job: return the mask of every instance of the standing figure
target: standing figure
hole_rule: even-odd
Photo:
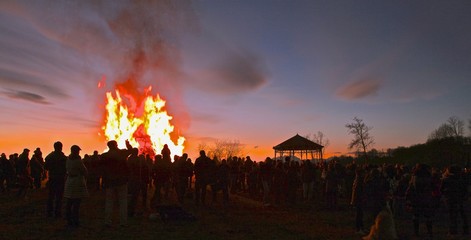
[[[435,210],[433,206],[433,194],[432,196],[433,189],[432,178],[431,173],[428,166],[423,164],[418,164],[415,169],[412,176],[409,186],[406,192],[406,201],[409,202],[413,212],[413,218],[414,232],[415,236],[419,236],[419,228],[420,218],[424,216],[427,229],[427,232],[430,238],[432,237],[432,219],[434,215]]]
[[[105,226],[111,226],[112,222],[112,215],[115,196],[116,194],[118,198],[119,206],[120,226],[127,226],[128,210],[128,200],[127,202],[128,189],[129,171],[127,163],[127,158],[131,153],[132,147],[127,140],[126,143],[127,149],[119,149],[116,141],[112,140],[107,143],[109,150],[101,155],[103,174],[103,187],[105,190]]]
[[[43,164],[43,160],[42,153],[39,147],[34,152],[30,162],[31,176],[33,179],[33,185],[35,189],[40,189],[41,187],[41,182],[43,174],[44,169]]]
[[[218,189],[222,191],[223,199],[223,205],[226,207],[229,201],[229,196],[228,187],[230,178],[229,173],[229,167],[226,160],[224,158],[221,163],[217,168],[217,181]]]
[[[174,162],[175,167],[174,168],[175,174],[175,178],[174,178],[177,197],[179,204],[183,204],[184,197],[187,189],[188,187],[188,174],[187,161],[188,155],[187,153],[183,153],[183,155]]]
[[[206,155],[205,151],[201,149],[200,154],[200,155],[195,161],[194,167],[195,179],[195,201],[196,205],[201,205],[199,204],[205,205],[206,191],[207,186],[209,183],[210,174],[209,169],[211,164],[211,160]]]
[[[355,218],[356,233],[362,235],[366,234],[365,233],[363,218],[364,214],[364,206],[366,201],[366,197],[364,193],[364,186],[365,172],[363,168],[363,167],[358,166],[355,171],[355,176],[352,187],[351,205],[355,207],[356,211]]]
[[[171,164],[170,159],[166,157],[165,160],[161,154],[155,156],[154,169],[154,182],[155,188],[153,197],[151,201],[154,208],[162,204],[162,192],[163,190],[165,195],[166,195],[168,191],[168,187],[170,184],[171,168]]]
[[[441,191],[446,201],[449,213],[449,235],[456,235],[458,226],[458,215],[462,216],[461,217],[462,223],[463,235],[469,235],[469,228],[466,207],[467,209],[466,202],[468,196],[466,179],[461,170],[459,166],[453,165],[448,168],[442,181]]]
[[[14,171],[13,167],[11,163],[7,158],[5,153],[2,153],[0,157],[0,188],[3,193],[6,189],[6,191],[9,192],[12,186],[12,180],[14,176]]]
[[[330,163],[327,168],[325,180],[325,194],[326,198],[327,208],[334,210],[337,208],[338,193],[339,189],[338,187],[339,181],[339,177],[336,170],[335,165],[334,163]]]
[[[137,208],[138,199],[140,194],[142,197],[142,204],[143,210],[147,208],[147,187],[149,175],[149,169],[144,155],[138,155],[138,149],[133,147],[131,155],[128,158],[128,165],[130,174],[129,185],[129,190],[130,200],[128,208],[128,216],[134,216]]]
[[[62,200],[64,191],[66,172],[66,164],[67,158],[62,151],[63,145],[60,141],[54,143],[54,151],[47,155],[45,159],[45,168],[48,172],[48,176],[49,176],[47,184],[49,191],[47,203],[47,217],[54,217],[58,218],[62,216],[61,212],[62,204]]]
[[[303,189],[303,200],[307,202],[312,200],[313,198],[314,185],[315,175],[315,169],[310,160],[306,160],[303,164],[301,170],[301,178]]]
[[[21,154],[19,155],[18,160],[16,164],[17,173],[19,188],[17,195],[18,197],[27,198],[27,192],[30,187],[32,183],[32,179],[30,175],[29,162],[30,164],[29,154],[30,150],[26,148],[25,148]]]
[[[82,198],[88,197],[88,191],[86,183],[86,177],[88,173],[87,169],[83,163],[80,154],[81,147],[74,145],[71,148],[71,152],[66,162],[67,178],[65,185],[64,196],[67,199],[66,204],[66,215],[67,219],[68,227],[77,227],[80,225],[79,218],[79,211]]]

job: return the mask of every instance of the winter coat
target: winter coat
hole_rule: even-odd
[[[363,186],[364,188],[364,180],[365,176],[363,171],[360,170],[359,169],[355,175],[355,178],[353,182],[352,188],[351,205],[356,206],[362,206],[364,205],[366,200],[365,198],[364,191]]]
[[[423,215],[427,217],[432,217],[435,212],[436,206],[433,195],[433,185],[431,176],[420,176],[415,175],[412,178],[408,188],[406,192],[406,200],[410,202],[412,209],[414,215]]]
[[[464,177],[460,174],[448,174],[442,179],[441,191],[447,202],[452,203],[461,203],[467,199],[467,185]]]
[[[101,157],[101,161],[103,169],[103,184],[104,188],[115,187],[121,186],[127,184],[129,180],[129,176],[130,174],[129,169],[127,163],[127,157],[131,154],[131,150],[119,149],[110,149],[109,151],[102,154]]]
[[[67,158],[62,151],[54,151],[52,152],[46,156],[45,161],[45,168],[48,172],[49,180],[49,184],[57,182],[63,184],[65,180],[66,172],[66,164]]]
[[[69,156],[66,163],[67,175],[66,183],[65,184],[64,197],[69,199],[88,197],[88,191],[86,181],[87,170],[85,166],[82,161],[80,156]]]

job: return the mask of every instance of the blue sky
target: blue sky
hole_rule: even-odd
[[[272,147],[298,133],[302,135],[322,131],[331,142],[326,151],[331,154],[347,153],[350,138],[344,125],[357,116],[373,127],[372,134],[376,140],[375,149],[385,149],[425,142],[429,134],[453,115],[465,120],[470,119],[471,61],[471,3],[466,1],[265,1],[175,1],[172,6],[158,1],[152,4],[134,4],[130,1],[5,1],[0,4],[0,104],[2,111],[0,121],[0,151],[10,152],[38,146],[48,149],[59,138],[67,144],[79,144],[87,152],[105,148],[104,140],[98,136],[104,112],[105,91],[113,91],[115,84],[133,76],[142,88],[149,85],[167,101],[168,110],[181,134],[187,137],[187,150],[192,154],[200,142],[218,139],[236,139],[245,145],[246,152],[261,158],[272,153]],[[105,78],[106,88],[97,88],[97,82]],[[144,56],[144,61],[136,61],[140,56]]]

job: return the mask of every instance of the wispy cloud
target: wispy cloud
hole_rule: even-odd
[[[68,98],[69,96],[66,91],[61,88],[56,86],[52,83],[48,79],[37,75],[39,74],[32,73],[27,70],[21,72],[17,71],[17,72],[4,69],[4,67],[0,62],[0,82],[2,86],[6,86],[12,88],[16,88],[27,89],[30,91],[36,91],[52,96],[60,98]]]
[[[181,38],[191,32],[198,23],[197,18],[193,11],[192,2],[188,0],[174,1],[170,2],[165,0],[147,1],[106,1],[84,0],[79,2],[52,2],[48,0],[28,1],[23,0],[6,3],[0,3],[0,19],[5,18],[7,24],[3,27],[16,36],[10,38],[3,34],[0,38],[0,51],[4,52],[1,46],[16,46],[15,51],[22,50],[21,56],[10,54],[9,60],[16,60],[23,68],[15,70],[38,68],[40,72],[44,70],[57,81],[70,83],[72,81],[96,81],[96,77],[106,75],[108,80],[105,88],[115,88],[115,84],[124,82],[130,79],[137,82],[136,87],[142,89],[150,85],[158,86],[158,92],[173,93],[173,101],[180,101],[178,94],[181,90],[180,77],[181,56],[179,44]],[[23,27],[20,31],[16,31],[17,27],[9,27],[13,22]],[[12,39],[23,39],[20,45],[13,43]],[[20,64],[26,62],[31,63],[26,67]],[[95,84],[81,85],[86,88]],[[24,36],[26,32],[33,36]],[[72,78],[72,73],[79,77]],[[173,79],[171,83],[166,79]]]
[[[33,93],[25,91],[21,91],[8,89],[1,92],[0,93],[5,96],[12,99],[17,99],[29,101],[34,103],[43,104],[50,104],[46,99],[46,98],[40,95]]]
[[[376,95],[381,87],[383,83],[379,80],[375,79],[363,79],[348,83],[345,85],[340,87],[336,92],[336,96],[343,99],[348,100],[357,100]]]

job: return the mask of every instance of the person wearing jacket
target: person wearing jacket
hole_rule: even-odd
[[[82,198],[88,197],[88,191],[86,183],[86,177],[88,173],[87,169],[83,163],[80,154],[81,147],[74,145],[71,148],[71,152],[66,162],[67,178],[65,184],[64,194],[64,198],[66,198],[66,216],[69,227],[77,227],[80,225],[79,218],[79,211]]]
[[[464,176],[460,167],[455,165],[451,165],[453,166],[448,167],[443,178],[440,190],[445,199],[448,208],[449,216],[449,235],[456,235],[458,226],[458,215],[461,215],[463,234],[465,235],[469,235],[469,228],[468,221],[465,208],[466,208],[465,202],[468,196],[466,179]]]
[[[105,226],[111,226],[112,220],[113,205],[115,193],[118,195],[119,208],[120,224],[122,226],[127,226],[128,212],[128,203],[127,199],[128,191],[129,169],[127,163],[127,158],[131,153],[132,147],[127,140],[126,143],[127,149],[119,149],[116,140],[112,140],[107,143],[109,150],[101,155],[103,174],[103,187],[105,190]]]

